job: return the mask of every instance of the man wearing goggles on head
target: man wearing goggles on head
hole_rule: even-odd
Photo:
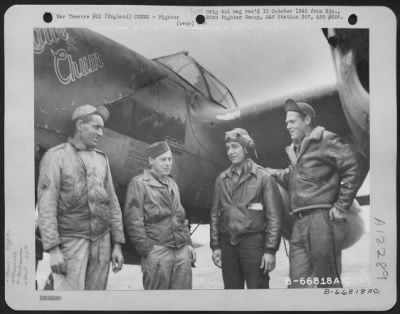
[[[212,258],[216,266],[221,267],[222,271],[225,289],[244,289],[244,282],[249,289],[269,288],[269,272],[275,268],[275,254],[279,247],[281,234],[281,227],[283,207],[279,190],[273,178],[260,166],[249,157],[251,153],[256,154],[254,141],[244,129],[237,128],[226,133],[225,139],[227,154],[231,162],[231,166],[217,177],[215,185],[213,204],[211,210],[211,240],[210,245],[213,251]]]

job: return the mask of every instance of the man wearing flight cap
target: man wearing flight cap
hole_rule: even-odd
[[[76,108],[72,115],[72,133],[67,142],[54,147],[48,150],[41,161],[38,188],[39,226],[44,249],[50,254],[50,264],[54,277],[54,290],[106,290],[111,258],[114,272],[118,271],[122,268],[123,262],[121,247],[124,241],[122,214],[114,189],[108,160],[104,153],[96,149],[98,140],[103,133],[104,121],[108,119],[109,113],[105,107],[96,108],[90,105],[84,105]]]
[[[246,130],[237,128],[225,134],[226,149],[228,157],[232,163],[230,167],[219,175],[216,179],[213,204],[211,209],[210,244],[212,251],[212,258],[216,266],[221,267],[225,289],[244,289],[244,282],[249,289],[269,288],[269,274],[275,267],[275,254],[280,244],[283,207],[281,196],[273,177],[251,159],[250,154],[255,152],[255,143]]]
[[[310,104],[289,99],[285,104],[286,118],[286,126],[292,141],[291,145],[286,149],[290,162],[289,167],[281,170],[273,169],[268,169],[277,179],[279,183],[288,188],[290,197],[291,213],[297,218],[293,227],[290,243],[290,288],[297,288],[316,287],[325,288],[342,286],[340,277],[341,271],[341,245],[348,227],[343,214],[349,209],[362,182],[361,170],[357,161],[357,156],[350,146],[343,143],[337,135],[324,129],[320,126],[315,126],[316,113]]]
[[[196,260],[196,254],[191,244],[189,228],[184,209],[181,204],[178,186],[170,175],[173,161],[170,148],[166,142],[155,142],[147,148],[147,154],[150,167],[144,170],[143,174],[134,177],[129,184],[126,197],[124,213],[124,220],[127,232],[132,243],[141,257],[141,262],[144,289],[192,289],[192,266]]]

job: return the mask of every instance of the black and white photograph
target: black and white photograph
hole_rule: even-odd
[[[38,17],[20,31],[19,39],[30,39],[21,50],[12,49],[16,44],[12,22],[6,23],[5,59],[25,56],[13,72],[6,70],[6,80],[20,86],[6,94],[5,147],[6,181],[5,278],[10,300],[21,285],[29,293],[34,309],[260,309],[265,310],[288,309],[389,309],[395,297],[396,259],[395,184],[395,76],[387,70],[391,64],[377,67],[377,52],[383,53],[377,39],[388,28],[391,42],[385,60],[394,62],[395,33],[389,9],[380,8],[380,16],[390,16],[380,29],[371,8],[352,15],[350,8],[266,7],[163,8],[159,7],[102,7],[77,6],[66,10],[35,8]],[[19,169],[14,175],[21,179],[10,181],[7,163]],[[23,14],[28,7],[22,6],[8,15]],[[156,294],[163,299],[157,305],[152,300]],[[22,115],[20,126],[10,123]],[[306,300],[320,298],[315,307]],[[8,192],[19,185],[20,193]]]

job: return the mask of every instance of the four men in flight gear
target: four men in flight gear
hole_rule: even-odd
[[[232,289],[255,288],[269,288],[269,274],[275,267],[275,254],[280,245],[283,205],[279,190],[271,174],[289,190],[292,213],[298,218],[294,224],[290,244],[290,287],[305,287],[300,279],[312,278],[314,287],[340,287],[341,257],[341,243],[348,229],[344,214],[349,208],[362,182],[362,178],[355,153],[334,134],[315,124],[314,108],[305,103],[288,100],[285,105],[286,125],[293,143],[286,149],[291,165],[285,169],[265,169],[254,162],[249,155],[255,152],[255,143],[246,130],[237,128],[225,134],[227,155],[232,165],[217,177],[211,211],[210,235],[213,261],[222,271],[225,289]],[[44,249],[50,253],[50,265],[54,275],[55,289],[106,289],[110,257],[116,272],[122,268],[123,260],[121,246],[124,242],[121,211],[115,194],[107,157],[95,147],[109,114],[107,109],[85,105],[77,108],[73,114],[74,132],[67,142],[50,149],[41,161],[38,191],[39,225]],[[158,142],[148,146],[147,153],[150,167],[130,182],[125,200],[124,221],[129,237],[140,255],[144,289],[192,289],[192,265],[197,257],[192,245],[185,211],[181,204],[178,186],[171,176],[172,154],[167,142]]]

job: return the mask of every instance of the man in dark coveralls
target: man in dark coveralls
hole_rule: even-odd
[[[290,162],[289,167],[281,170],[273,169],[268,169],[283,186],[287,187],[290,195],[291,213],[297,217],[293,227],[290,243],[290,288],[322,287],[320,288],[342,287],[340,278],[341,270],[341,245],[348,227],[344,214],[350,207],[356,194],[362,183],[362,175],[356,153],[335,134],[326,130],[320,126],[315,126],[315,111],[309,104],[288,99],[285,105],[286,117],[286,125],[292,141],[291,145],[286,149]]]

